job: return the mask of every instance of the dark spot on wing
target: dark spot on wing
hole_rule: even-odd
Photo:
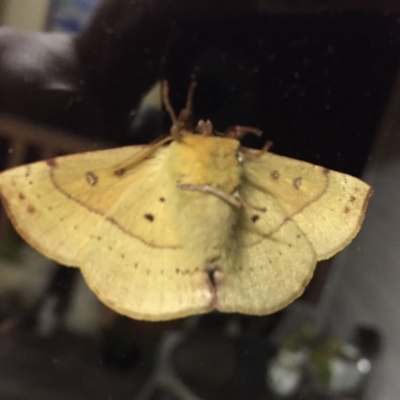
[[[153,222],[155,218],[154,219],[154,215],[147,213],[149,214],[145,214],[144,216],[148,221]]]
[[[19,194],[19,199],[22,200],[26,199],[25,198],[25,195],[22,193]]]
[[[350,212],[350,208],[349,207],[345,207],[344,209],[344,213],[347,214]]]
[[[32,185],[33,183],[31,179],[29,182],[29,185]]]
[[[121,168],[117,170],[114,173],[115,175],[119,177],[125,174],[126,170],[125,168]]]
[[[88,183],[90,186],[94,186],[98,183],[98,179],[97,175],[96,175],[92,172],[87,172],[86,175],[86,179]]]
[[[163,269],[160,271],[162,276],[163,274],[164,276],[164,269]]]
[[[53,208],[52,206],[48,206],[47,208],[50,212]]]
[[[141,237],[137,235],[135,235],[130,231],[126,229],[122,226],[120,224],[116,219],[110,216],[105,216],[105,219],[109,222],[117,227],[124,233],[129,236],[141,241],[143,243],[150,247],[155,248],[168,248],[173,249],[180,248],[180,246],[176,245],[165,246],[161,247],[162,246],[158,246],[151,241],[146,241]],[[99,213],[97,213],[101,215],[103,214]]]
[[[252,214],[251,220],[253,223],[257,222],[260,218],[260,216],[256,214],[254,214],[253,216]]]
[[[355,202],[356,201],[356,197],[355,196],[351,196],[350,198],[350,202]]]
[[[55,167],[57,166],[57,162],[55,158],[50,159],[46,160],[46,164],[51,167]]]
[[[134,268],[137,269],[139,265],[138,265],[137,261],[134,265]]]
[[[159,200],[161,202],[165,202],[165,198],[164,197],[160,197]]]
[[[298,177],[293,180],[293,185],[296,189],[300,189],[302,182],[302,178],[300,177]]]
[[[146,275],[149,275],[150,274],[150,270],[148,268],[146,271]]]
[[[275,170],[273,171],[272,171],[270,175],[272,179],[277,180],[279,179],[280,175],[281,174],[277,171]]]
[[[121,254],[121,258],[124,259],[125,259],[125,254]]]
[[[100,236],[98,236],[97,239],[99,241],[101,241],[102,237]]]
[[[32,205],[28,205],[27,210],[28,213],[32,214],[36,212],[36,208]]]

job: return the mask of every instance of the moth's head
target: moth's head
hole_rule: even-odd
[[[242,159],[240,151],[240,141],[231,138],[196,134],[187,131],[181,133],[180,139],[171,143],[170,148],[170,156],[169,160],[170,172],[176,180],[184,184],[201,185],[209,185],[221,188],[229,192],[233,191],[239,186],[242,169]]]
[[[193,185],[208,185],[220,188],[229,193],[233,192],[240,184],[244,156],[240,151],[240,139],[247,133],[261,134],[260,130],[250,127],[234,126],[229,128],[224,136],[215,136],[212,125],[210,121],[199,121],[197,128],[198,134],[190,130],[192,109],[192,103],[195,86],[194,81],[189,87],[186,106],[177,117],[170,103],[168,93],[169,89],[167,82],[163,82],[162,91],[164,105],[172,120],[171,134],[170,138],[175,141],[171,142],[168,162],[169,171],[178,183]]]

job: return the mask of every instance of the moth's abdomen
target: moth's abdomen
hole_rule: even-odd
[[[209,193],[192,192],[180,190],[177,194],[177,203],[175,219],[176,223],[176,229],[180,234],[183,239],[185,246],[196,248],[196,251],[204,251],[206,254],[211,249],[219,248],[225,246],[232,236],[234,226],[236,222],[237,210],[223,200]]]

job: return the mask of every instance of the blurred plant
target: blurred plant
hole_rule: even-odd
[[[23,241],[14,229],[10,225],[6,230],[0,241],[0,257],[8,261],[16,262],[20,260],[20,255],[19,251],[20,246]]]
[[[340,354],[341,343],[338,338],[332,336],[325,338],[319,338],[311,345],[310,350],[310,358],[311,366],[315,372],[315,376],[318,382],[322,385],[326,387],[329,385],[331,378],[331,368],[330,364],[332,360]]]

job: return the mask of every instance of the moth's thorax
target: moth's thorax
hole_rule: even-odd
[[[241,178],[242,168],[237,159],[237,152],[240,144],[237,140],[220,137],[196,135],[189,132],[183,134],[181,141],[176,141],[170,144],[170,152],[168,160],[168,166],[169,172],[175,180],[185,184],[198,185],[209,185],[220,188],[228,193],[230,193],[238,187]]]

